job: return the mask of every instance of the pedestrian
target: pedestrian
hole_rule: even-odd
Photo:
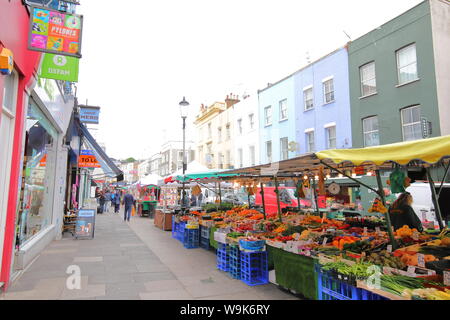
[[[112,200],[111,196],[111,192],[107,189],[105,195],[105,211],[108,212],[109,212],[109,211],[111,204],[111,200]]]
[[[121,200],[121,196],[120,191],[116,191],[115,198],[114,196],[114,201],[115,213],[119,213]]]
[[[136,208],[134,197],[127,191],[124,197],[123,201],[124,207],[125,205],[124,216],[124,221],[130,221],[130,219],[132,207]]]
[[[197,200],[195,195],[193,194],[191,194],[190,205],[192,207],[196,207]]]
[[[98,200],[99,198],[99,213],[103,213],[104,212],[105,202],[105,197],[103,191],[100,191],[100,194]]]
[[[403,192],[398,198],[389,208],[389,214],[391,221],[391,223],[395,230],[399,229],[406,225],[411,228],[417,229],[419,233],[423,231],[423,227],[421,222],[411,206],[413,201],[412,195],[408,192]]]
[[[197,198],[197,204],[200,208],[202,205],[203,197],[203,193],[201,191]]]

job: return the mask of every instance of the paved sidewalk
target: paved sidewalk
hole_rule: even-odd
[[[151,218],[133,217],[129,223],[123,221],[122,215],[108,213],[97,216],[95,235],[94,240],[77,240],[66,238],[52,243],[8,290],[0,299],[19,299],[34,300],[38,299],[65,300],[70,299],[96,300],[167,299],[228,299],[232,300],[247,299],[267,300],[286,299],[298,299],[292,295],[285,293],[272,284],[251,287],[246,285],[241,281],[230,278],[227,274],[216,269],[214,252],[201,249],[186,250],[180,242],[171,237],[171,232],[163,231],[155,227]],[[70,274],[65,272],[70,265],[79,265],[81,272],[81,289],[69,290],[65,284]]]

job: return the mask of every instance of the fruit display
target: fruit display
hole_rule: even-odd
[[[391,254],[384,250],[379,253],[372,253],[364,259],[365,262],[381,266],[385,266],[394,268],[399,269],[401,270],[406,268],[407,264],[398,257],[395,256]]]

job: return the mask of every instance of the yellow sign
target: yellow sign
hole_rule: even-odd
[[[5,75],[9,75],[11,74],[14,67],[13,56],[13,54],[11,50],[4,48],[3,48],[0,53],[0,73],[4,74]]]

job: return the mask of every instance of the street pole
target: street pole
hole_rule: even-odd
[[[186,200],[185,197],[185,174],[186,166],[185,147],[185,133],[186,121],[186,117],[182,117],[183,121],[183,168],[182,172],[183,172],[182,191],[182,205],[181,207],[183,214],[186,208],[185,207]]]

